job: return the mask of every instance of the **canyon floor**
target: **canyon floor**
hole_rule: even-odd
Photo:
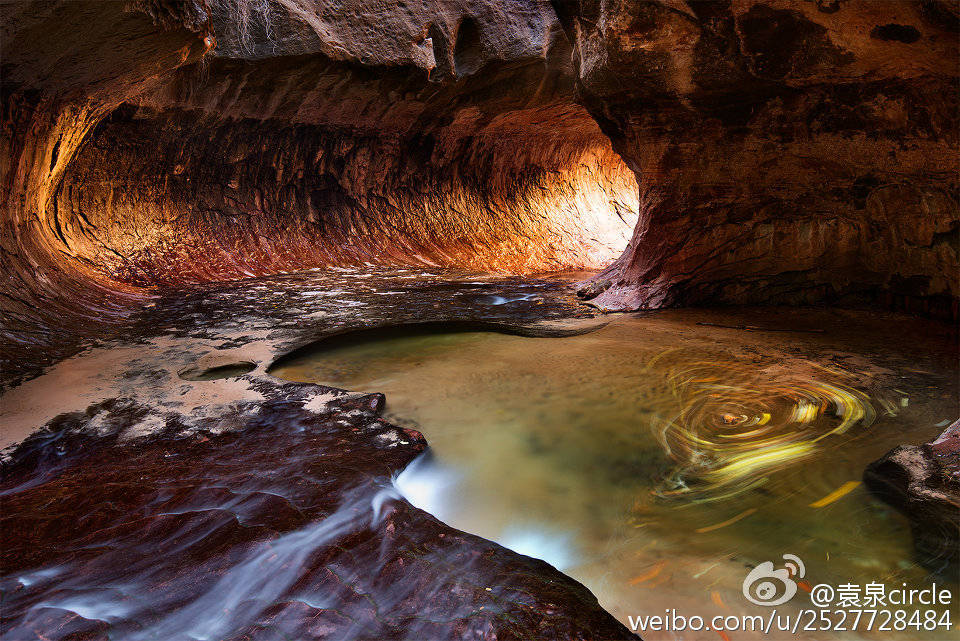
[[[4,638],[97,639],[269,639],[314,637],[344,639],[631,638],[627,618],[674,607],[704,615],[752,612],[738,591],[749,568],[788,551],[804,557],[813,582],[851,580],[920,583],[935,575],[937,557],[915,558],[908,519],[858,484],[866,466],[897,444],[931,441],[958,415],[956,333],[946,324],[894,314],[820,308],[739,308],[602,315],[576,298],[573,282],[585,273],[526,278],[447,270],[342,268],[168,290],[107,341],[95,342],[0,396],[4,452],[2,495]],[[729,448],[733,429],[754,435]],[[818,507],[818,502],[852,483],[854,489]]]

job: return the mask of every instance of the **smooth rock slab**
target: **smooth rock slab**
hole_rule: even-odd
[[[300,639],[635,639],[586,588],[545,563],[449,527],[401,499],[391,480],[428,446],[421,434],[379,418],[386,402],[382,394],[356,394],[330,387],[279,381],[265,371],[279,355],[335,333],[388,324],[488,322],[531,335],[562,335],[594,328],[598,322],[572,304],[572,294],[559,284],[470,277],[457,286],[436,275],[403,270],[382,273],[310,273],[198,288],[167,297],[127,331],[126,342],[91,349],[5,394],[0,422],[37,431],[3,453],[0,487],[0,636],[5,639],[162,639],[261,640]],[[257,369],[233,379],[186,381],[175,374],[190,364],[203,368],[242,361],[257,363]],[[489,305],[492,294],[517,301],[508,305]]]
[[[165,434],[131,444],[118,441],[128,421],[138,422],[142,408],[117,401],[110,409],[110,432],[96,439],[83,432],[85,413],[63,416],[51,430],[27,440],[8,462],[2,487],[3,638],[8,639],[419,639],[623,639],[634,637],[601,607],[586,588],[544,563],[451,528],[399,498],[390,479],[427,446],[419,432],[390,425],[377,417],[383,396],[349,396],[318,414],[302,407],[317,386],[278,383],[258,409],[222,417],[232,428],[224,434],[197,432],[181,437],[172,426]]]

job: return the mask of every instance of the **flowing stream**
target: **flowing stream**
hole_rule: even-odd
[[[613,315],[597,330],[561,282],[419,272],[306,272],[171,296],[145,323],[143,340],[91,349],[4,395],[4,426],[43,426],[5,462],[0,485],[0,638],[6,639],[211,641],[328,638],[340,641],[460,639],[467,625],[480,638],[523,638],[531,629],[571,621],[597,631],[609,622],[588,593],[537,561],[508,554],[475,534],[549,563],[584,584],[621,622],[674,610],[686,616],[766,615],[773,609],[747,601],[744,580],[766,564],[803,566],[802,590],[777,610],[785,614],[811,607],[805,590],[820,583],[926,587],[933,581],[954,591],[954,617],[958,586],[916,562],[908,520],[861,485],[864,468],[899,444],[929,442],[960,414],[956,334],[943,324],[895,315],[824,309],[666,310],[654,313]],[[947,638],[940,627],[930,632],[803,632],[796,639]],[[740,631],[728,635],[646,630],[642,638],[735,641],[785,637]],[[303,381],[386,395],[385,421],[379,419],[381,397],[288,382]],[[564,337],[542,338],[500,333],[521,325]],[[755,600],[766,584],[748,582]]]
[[[389,420],[422,430],[432,449],[396,479],[397,488],[411,501],[447,523],[548,562],[587,585],[620,620],[673,608],[690,615],[765,613],[742,595],[744,576],[756,565],[792,554],[804,561],[807,585],[882,582],[889,586],[930,584],[929,572],[914,562],[908,524],[902,516],[869,494],[860,482],[865,466],[898,444],[928,441],[958,416],[955,347],[949,338],[896,319],[839,311],[760,311],[715,312],[676,310],[645,316],[619,316],[597,332],[565,338],[532,338],[489,332],[389,331],[327,341],[277,366],[272,373],[282,378],[386,393]],[[648,639],[684,637],[646,632]]]

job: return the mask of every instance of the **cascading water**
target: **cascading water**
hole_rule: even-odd
[[[749,614],[740,585],[751,568],[789,552],[803,560],[810,581],[922,582],[927,571],[913,562],[908,523],[858,485],[865,465],[904,440],[920,440],[956,415],[956,364],[948,359],[951,337],[932,332],[905,350],[891,336],[903,331],[894,321],[850,313],[799,311],[780,314],[778,332],[744,331],[741,312],[676,311],[616,318],[603,328],[578,336],[555,299],[562,290],[537,282],[452,281],[403,271],[393,274],[306,274],[249,282],[176,300],[164,318],[192,319],[198,309],[225,310],[194,338],[156,340],[130,346],[115,378],[95,378],[106,399],[91,395],[88,409],[58,415],[4,463],[0,513],[4,639],[215,640],[313,638],[326,634],[341,639],[449,639],[526,634],[548,622],[559,639],[611,624],[588,591],[546,564],[582,581],[620,621],[667,607]],[[307,313],[353,319],[312,348],[299,349],[272,366],[236,352],[245,341],[236,324],[269,328],[298,324]],[[203,372],[240,361],[257,365],[227,378],[180,376],[186,362]],[[108,350],[94,350],[50,379],[67,384],[71,371],[94,372]],[[348,332],[374,317],[379,324],[408,317],[408,326]],[[245,391],[247,401],[210,405],[214,391]],[[159,397],[129,397],[144,379],[157,383]],[[520,333],[518,320],[534,317],[546,324]],[[25,423],[41,409],[26,404],[16,416]],[[450,322],[437,320],[437,309],[456,310]],[[608,629],[603,638],[619,639],[622,630]],[[572,623],[566,612],[586,613]]]
[[[799,311],[769,332],[740,330],[742,313],[676,311],[615,320],[599,331],[567,338],[538,338],[463,332],[409,336],[368,333],[354,342],[323,343],[276,368],[277,376],[386,393],[389,419],[423,431],[432,448],[397,477],[394,484],[406,499],[446,522],[552,564],[589,586],[604,606],[620,617],[688,604],[721,603],[740,608],[745,569],[789,551],[806,559],[811,576],[822,581],[921,581],[926,570],[911,563],[906,523],[859,486],[864,466],[901,441],[921,438],[958,411],[946,388],[954,367],[935,346],[903,352],[886,335],[891,331],[852,316],[837,324],[828,315]]]

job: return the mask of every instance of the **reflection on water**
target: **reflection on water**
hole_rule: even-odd
[[[538,339],[479,332],[393,337],[307,353],[277,369],[276,376],[386,393],[391,421],[413,421],[431,443],[432,457],[421,459],[396,480],[407,499],[450,524],[550,562],[587,585],[618,618],[675,608],[698,614],[758,613],[741,595],[742,580],[753,566],[791,554],[803,558],[810,583],[928,584],[927,572],[913,563],[909,531],[905,520],[858,485],[865,466],[899,443],[926,441],[937,433],[935,425],[958,414],[953,340],[911,325],[839,312],[787,312],[777,320],[802,328],[796,332],[750,332],[711,326],[733,314],[674,310],[644,318],[622,317],[595,333],[560,339]],[[915,337],[907,350],[900,339],[906,331]],[[803,332],[802,327],[827,327],[825,332]]]
[[[395,479],[395,486],[401,495],[414,505],[445,521],[455,523],[465,517],[459,510],[469,505],[470,497],[457,497],[457,486],[465,481],[462,473],[437,461],[432,452],[428,451],[413,462]],[[574,556],[571,547],[571,536],[565,531],[551,531],[542,524],[532,525],[511,524],[506,526],[493,538],[502,545],[516,552],[544,560],[562,571],[570,566]]]

